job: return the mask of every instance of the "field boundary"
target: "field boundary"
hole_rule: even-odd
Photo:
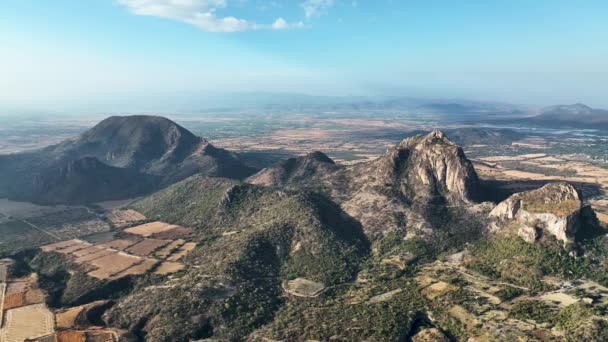
[[[3,318],[4,306],[4,301],[5,293],[7,285],[6,283],[0,283],[0,332],[3,326],[3,322],[4,316]]]

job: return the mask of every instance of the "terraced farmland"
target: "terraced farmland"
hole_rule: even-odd
[[[80,270],[86,272],[91,276],[100,279],[116,279],[131,275],[140,275],[150,272],[154,272],[158,274],[169,274],[182,269],[184,265],[178,262],[195,248],[197,244],[178,238],[192,235],[191,229],[160,222],[154,222],[128,228],[117,234],[117,239],[97,244],[78,239],[67,240],[45,245],[40,247],[43,252],[54,252],[66,255],[79,266]],[[177,239],[160,239],[152,238],[152,235],[165,233]]]

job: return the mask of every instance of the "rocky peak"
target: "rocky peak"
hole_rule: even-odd
[[[543,233],[547,233],[564,242],[574,242],[575,235],[582,227],[583,221],[583,205],[580,194],[573,185],[561,182],[548,184],[538,189],[515,194],[499,204],[490,212],[490,217],[496,220],[494,228],[498,230],[506,230],[510,228],[526,241],[533,242],[542,237]]]
[[[388,150],[386,154],[379,159],[374,166],[379,174],[379,178],[387,185],[398,187],[405,196],[413,200],[423,198],[430,199],[440,197],[449,201],[464,202],[469,202],[475,194],[478,177],[471,163],[466,157],[462,149],[456,144],[448,139],[443,132],[436,130],[426,135],[419,135],[407,138],[394,147]]]

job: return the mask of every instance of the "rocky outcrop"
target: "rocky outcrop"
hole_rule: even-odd
[[[413,342],[448,342],[449,340],[439,329],[435,328],[424,328],[411,338]]]
[[[248,179],[250,183],[262,185],[296,188],[311,188],[326,195],[341,206],[344,211],[362,224],[367,235],[373,238],[390,231],[407,230],[429,235],[437,225],[428,218],[432,216],[438,216],[433,209],[447,204],[456,205],[468,204],[474,201],[477,193],[478,177],[471,163],[458,145],[448,139],[445,134],[439,131],[434,131],[426,135],[418,135],[408,138],[391,148],[382,156],[372,161],[349,165],[338,165],[320,151],[290,159],[263,170]]]
[[[456,202],[470,202],[475,196],[478,177],[471,163],[465,156],[462,148],[451,141],[440,131],[434,131],[427,135],[419,135],[405,139],[399,144],[392,148],[383,156],[374,163],[373,167],[385,185],[398,187],[404,196],[412,200],[440,198]]]
[[[494,231],[507,231],[514,232],[525,240],[531,242],[537,241],[544,233],[552,235],[558,240],[565,242],[574,242],[575,236],[582,228],[586,216],[580,194],[573,185],[566,183],[552,183],[535,190],[515,194],[499,204],[490,212],[489,217],[494,219],[493,226]]]

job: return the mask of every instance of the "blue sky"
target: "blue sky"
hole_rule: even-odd
[[[325,0],[264,1],[260,0],[3,0],[0,19],[0,106],[11,108],[44,108],[56,110],[150,110],[175,106],[205,92],[288,92],[321,95],[399,95],[416,97],[461,98],[543,105],[548,104],[581,102],[608,108],[608,3],[604,0],[400,0],[353,1]]]

